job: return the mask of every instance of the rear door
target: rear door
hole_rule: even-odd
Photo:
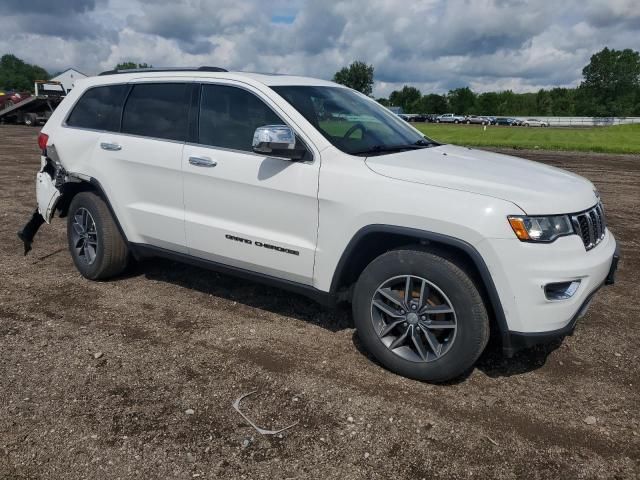
[[[193,83],[181,81],[155,81],[132,83],[124,104],[120,132],[104,132],[100,135],[93,159],[97,178],[101,181],[131,242],[146,244],[185,253],[186,243],[184,224],[183,189],[181,165],[182,153],[187,135],[189,107]]]
[[[183,155],[185,222],[187,242],[190,254],[225,264],[310,285],[312,281],[318,222],[318,179],[320,164],[319,154],[309,149],[310,141],[306,141],[309,152],[306,161],[295,162],[254,153],[252,149],[253,134],[257,127],[272,124],[292,124],[269,98],[245,85],[228,82],[224,84],[203,83],[199,97],[200,108],[194,142],[186,145]]]

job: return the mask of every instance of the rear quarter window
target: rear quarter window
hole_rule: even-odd
[[[185,141],[187,136],[189,103],[191,88],[191,83],[155,83],[153,84],[138,84],[134,85],[128,97],[124,108],[122,124],[122,133],[134,134],[149,137],[181,141]]]
[[[109,131],[118,131],[120,127],[120,120],[123,102],[128,89],[128,85],[110,85],[91,88],[84,93],[71,112],[66,122],[67,126]]]

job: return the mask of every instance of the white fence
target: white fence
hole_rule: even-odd
[[[525,120],[528,118],[533,118],[549,122],[550,126],[582,126],[586,127],[597,126],[607,126],[629,124],[640,124],[640,117],[569,117],[547,116],[532,116],[530,117],[514,117],[520,119]]]

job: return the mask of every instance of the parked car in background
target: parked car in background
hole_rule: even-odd
[[[410,114],[409,117],[408,121],[411,122],[425,122],[427,117],[425,114]]]
[[[496,117],[492,116],[487,116],[486,118],[488,119],[491,125],[495,125],[496,123]]]
[[[496,125],[507,126],[517,126],[518,124],[518,120],[513,118],[507,117],[499,117],[495,119],[495,123]]]
[[[0,92],[0,110],[6,108],[10,107],[24,100],[32,95],[31,92],[26,91],[20,92],[11,91],[9,92]]]
[[[522,122],[522,124],[526,127],[548,127],[549,123],[548,122],[536,119],[527,119]]]
[[[488,117],[473,115],[467,115],[465,119],[465,123],[468,124],[474,124],[487,125],[491,123],[490,119]]]
[[[464,116],[458,115],[451,113],[446,113],[448,114],[439,115],[436,119],[436,123],[454,123],[456,124],[461,123],[465,121],[465,117]]]

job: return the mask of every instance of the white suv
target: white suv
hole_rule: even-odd
[[[596,291],[604,283],[612,283],[618,257],[615,239],[606,226],[603,208],[592,182],[566,171],[517,158],[484,151],[436,143],[368,97],[332,82],[300,77],[229,72],[211,67],[196,69],[113,72],[79,81],[43,128],[39,138],[42,168],[37,176],[37,210],[20,235],[28,252],[37,228],[56,213],[67,218],[69,250],[80,273],[92,281],[118,276],[131,257],[165,256],[284,287],[327,304],[351,301],[355,325],[362,343],[386,368],[408,377],[436,382],[450,380],[471,368],[494,333],[507,356],[519,348],[569,334]]]

